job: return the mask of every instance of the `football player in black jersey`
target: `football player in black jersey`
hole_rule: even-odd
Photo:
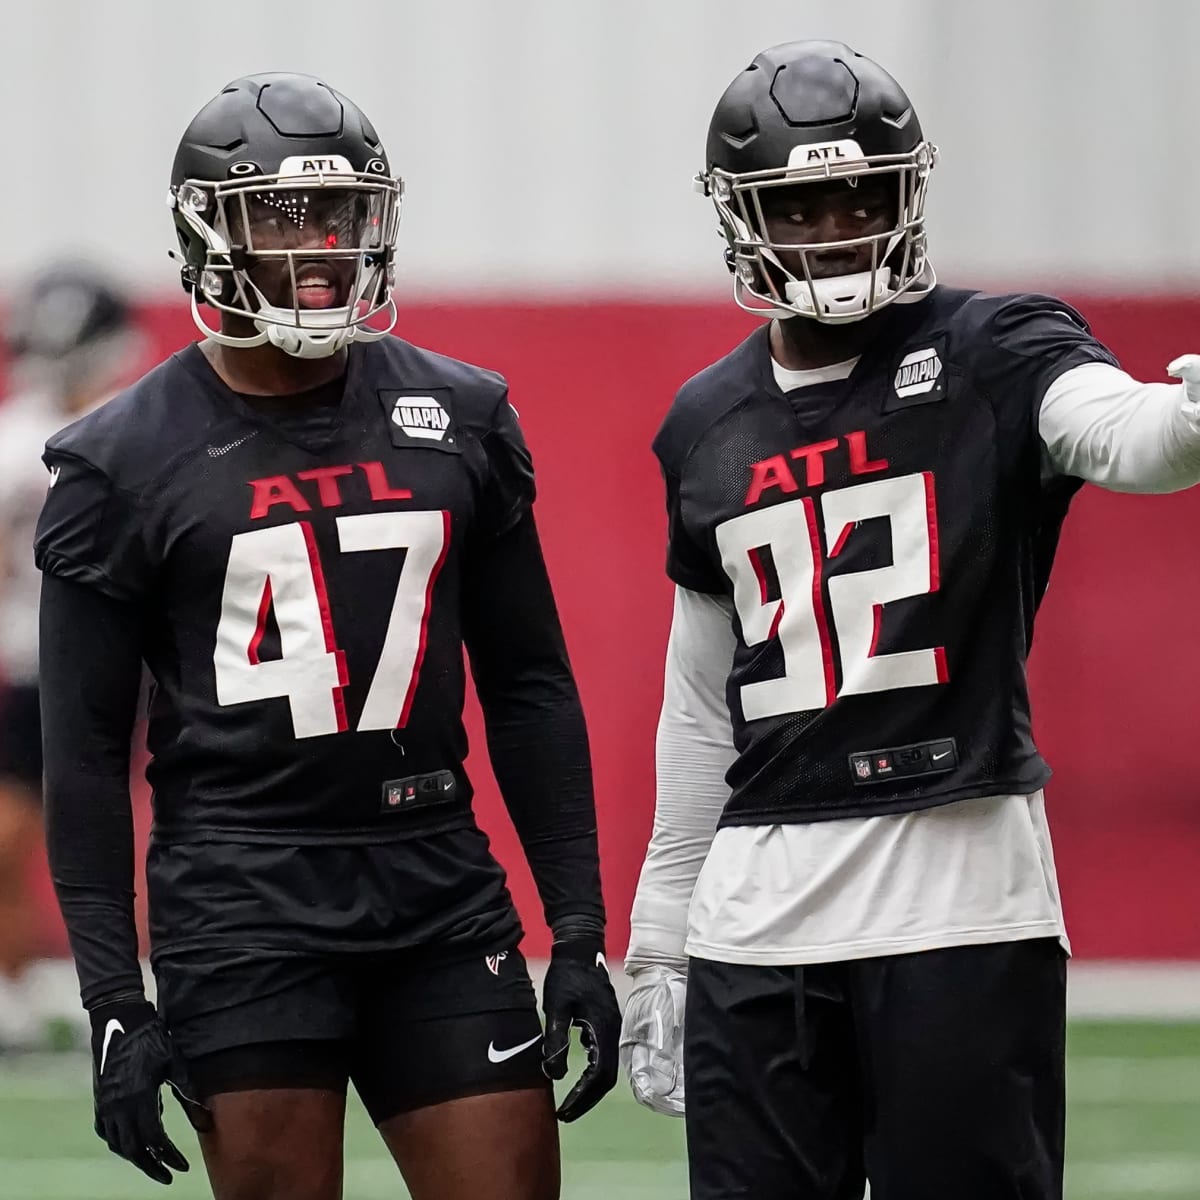
[[[180,142],[169,187],[184,281],[203,340],[168,359],[109,404],[50,439],[44,455],[51,479],[34,547],[43,576],[41,668],[49,841],[53,875],[92,1022],[97,1130],[111,1148],[163,1183],[188,1164],[162,1131],[160,1084],[174,1085],[195,1125],[216,1197],[329,1200],[341,1194],[344,1094],[352,1080],[416,1198],[556,1198],[559,1150],[550,1080],[564,1077],[571,1026],[579,1026],[589,1062],[557,1113],[570,1121],[592,1107],[615,1081],[619,1014],[603,960],[604,927],[587,734],[534,524],[531,462],[502,377],[385,336],[396,318],[390,294],[401,190],[373,126],[351,101],[310,76],[271,73],[234,80],[195,117]],[[465,644],[484,712],[492,762],[554,933],[540,1023],[505,877],[473,818],[462,719]],[[147,731],[155,818],[146,871],[157,1005],[144,999],[132,907],[133,851],[128,784],[130,738],[143,661],[153,680]]]
[[[1142,383],[1127,376],[1077,313],[1051,296],[989,294],[937,285],[926,247],[924,197],[937,156],[902,88],[875,63],[837,42],[796,42],[764,51],[730,83],[713,115],[700,187],[716,205],[738,304],[767,322],[731,353],[683,385],[654,442],[667,485],[668,573],[677,586],[660,725],[656,822],[637,893],[627,967],[634,977],[621,1044],[636,1095],[653,1109],[686,1115],[693,1199],[849,1200],[870,1180],[872,1200],[1060,1198],[1063,1190],[1065,934],[1042,792],[1050,774],[1033,741],[1025,662],[1067,504],[1085,480],[1119,491],[1168,492],[1200,482],[1200,359],[1185,355],[1167,368],[1182,384]]]

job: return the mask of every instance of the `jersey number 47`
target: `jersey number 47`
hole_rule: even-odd
[[[344,655],[337,647],[324,574],[311,524],[301,521],[237,534],[232,539],[214,651],[217,700],[222,706],[285,696],[289,701],[295,737],[305,738],[346,731],[348,725],[342,689],[349,683]],[[357,725],[358,731],[393,729],[406,725],[423,657],[433,587],[449,544],[449,513],[436,511],[370,513],[336,518],[336,529],[341,553],[406,549],[380,656]],[[263,662],[259,656],[268,618],[273,611],[279,634],[281,656]]]

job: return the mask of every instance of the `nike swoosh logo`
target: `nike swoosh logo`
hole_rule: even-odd
[[[255,430],[234,441],[219,447],[209,446],[207,452],[210,457],[219,457],[231,450],[243,444],[255,436],[258,430]]]
[[[939,754],[935,754],[931,755],[931,759],[935,762],[949,756],[953,751],[946,751]]]
[[[49,474],[50,478],[48,487],[53,488],[58,481],[60,473],[60,468],[56,466],[50,469]]]
[[[516,1046],[502,1050],[497,1049],[493,1042],[489,1043],[488,1050],[488,1058],[490,1062],[495,1064],[502,1063],[534,1045],[541,1040],[542,1035],[538,1034],[529,1040]]]
[[[110,1019],[106,1025],[102,1047],[102,1054],[99,1069],[99,1073],[102,1075],[104,1071],[111,1040],[114,1034],[118,1032],[125,1034],[124,1026],[116,1019]]]

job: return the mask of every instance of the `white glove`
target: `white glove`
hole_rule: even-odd
[[[632,989],[626,1002],[620,1042],[620,1059],[637,1101],[656,1112],[672,1116],[684,1116],[683,1040],[686,973],[668,966],[648,966],[634,972]]]
[[[1167,367],[1168,374],[1183,381],[1191,399],[1191,391],[1194,386],[1200,384],[1200,355],[1192,354],[1187,354],[1172,360]]]
[[[1194,421],[1197,411],[1200,407],[1200,354],[1187,354],[1172,360],[1167,367],[1167,373],[1183,382],[1185,393],[1185,411],[1190,410],[1189,415]]]

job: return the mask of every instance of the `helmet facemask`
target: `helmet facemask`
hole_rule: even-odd
[[[299,358],[327,357],[353,340],[374,340],[390,331],[397,317],[391,291],[394,280],[394,257],[403,181],[349,170],[309,170],[296,175],[285,161],[283,171],[274,175],[253,174],[218,182],[185,179],[170,195],[188,264],[184,276],[191,285],[193,317],[209,338],[229,346],[246,347],[268,343]],[[241,338],[208,327],[199,314],[200,299],[223,312],[252,322],[258,334]],[[384,311],[389,316],[384,328],[367,324]]]
[[[865,156],[852,141],[821,148],[820,161],[813,165],[805,164],[814,147],[796,146],[787,167],[735,174],[716,168],[696,178],[697,188],[713,200],[728,246],[726,257],[734,276],[734,300],[749,313],[764,317],[805,316],[831,325],[858,321],[907,295],[915,297],[926,294],[934,285],[935,277],[926,255],[924,209],[929,176],[936,160],[936,148],[923,141],[911,153]],[[887,231],[827,243],[771,241],[763,202],[771,190],[844,179],[853,188],[869,177],[893,180],[897,197],[895,222]],[[849,274],[822,278],[813,269],[813,256],[830,251],[857,251],[867,245],[870,250],[869,268]],[[840,150],[835,160],[825,157],[826,150]]]

